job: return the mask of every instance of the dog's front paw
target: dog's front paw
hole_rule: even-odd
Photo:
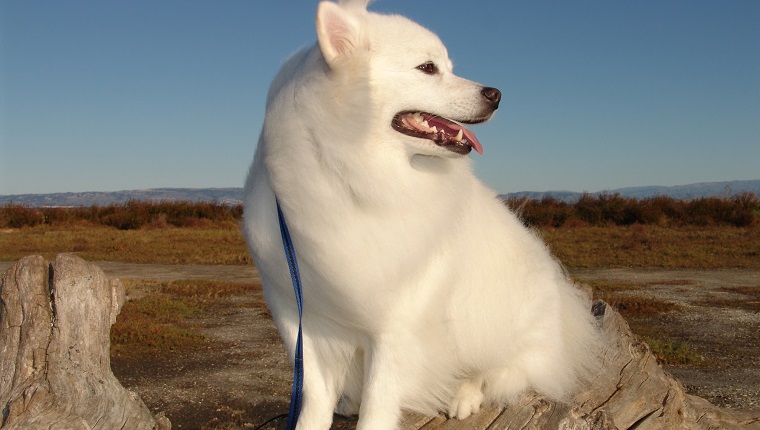
[[[335,412],[339,415],[347,417],[354,416],[358,415],[360,406],[359,402],[347,396],[343,396],[339,401],[336,407]]]
[[[457,393],[450,404],[448,414],[449,418],[456,418],[460,420],[466,419],[472,414],[479,412],[484,396],[481,389],[482,383],[468,380],[462,383]]]

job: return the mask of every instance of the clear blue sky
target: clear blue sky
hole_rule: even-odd
[[[458,74],[503,90],[502,108],[490,123],[474,128],[485,148],[484,156],[473,155],[477,174],[498,192],[561,190],[596,191],[627,186],[670,185],[738,179],[760,179],[760,0],[520,1],[493,0],[472,2],[377,0],[372,9],[404,14],[435,31],[448,46]],[[268,85],[285,56],[315,40],[314,17],[317,1],[209,0],[114,1],[0,0],[0,194],[97,191],[166,187],[241,187],[258,139]]]

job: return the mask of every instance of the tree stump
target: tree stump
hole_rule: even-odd
[[[95,265],[72,255],[60,254],[52,265],[40,256],[31,256],[22,259],[5,272],[0,283],[0,406],[2,410],[1,429],[154,429],[163,430],[172,428],[169,420],[161,415],[154,417],[136,394],[125,389],[112,373],[110,365],[110,327],[115,321],[125,299],[124,287],[119,280],[109,278]]]

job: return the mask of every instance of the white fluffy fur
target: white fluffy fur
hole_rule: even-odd
[[[391,120],[398,111],[421,110],[452,118],[475,118],[484,111],[481,85],[455,76],[445,48],[434,34],[405,18],[366,12],[366,2],[320,3],[317,15],[318,44],[294,54],[284,65],[271,86],[264,125],[246,185],[245,232],[264,285],[266,299],[288,352],[293,353],[297,328],[297,311],[276,217],[275,194],[280,201],[294,241],[304,286],[304,313],[305,397],[298,429],[329,429],[334,409],[343,414],[359,413],[359,430],[395,429],[402,408],[428,412],[442,410],[461,419],[478,411],[482,402],[507,403],[529,388],[561,401],[570,397],[592,356],[597,333],[585,298],[572,285],[542,243],[472,174],[470,159],[441,148],[427,140],[405,136],[391,128]],[[436,63],[441,73],[431,76],[414,68],[430,60]]]

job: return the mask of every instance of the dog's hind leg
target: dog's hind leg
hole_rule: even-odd
[[[460,420],[467,418],[472,414],[478,413],[484,398],[482,390],[483,384],[483,379],[480,375],[463,381],[449,406],[448,414],[450,418],[456,418]]]
[[[529,388],[529,382],[525,372],[512,367],[505,367],[500,369],[496,369],[488,372],[485,377],[485,387],[486,397],[495,402],[501,404],[511,403],[515,402],[524,391]]]

